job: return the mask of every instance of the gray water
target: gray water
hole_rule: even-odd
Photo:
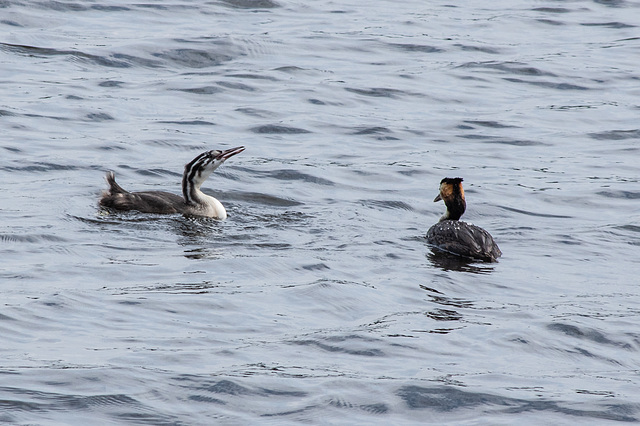
[[[640,263],[640,148],[640,3],[631,1],[301,2],[283,0],[131,3],[106,0],[84,2],[8,0],[0,3],[0,296],[0,421],[11,424],[118,424],[187,425],[224,424],[614,424],[640,421]],[[97,206],[107,170],[114,170],[121,185],[129,190],[165,190],[179,193],[183,165],[204,150],[245,145],[247,150],[221,166],[202,187],[227,207],[227,221],[101,211]],[[490,231],[504,253],[498,264],[471,263],[433,255],[423,236],[444,211],[443,203],[432,203],[442,177],[464,177],[468,208],[465,219]]]

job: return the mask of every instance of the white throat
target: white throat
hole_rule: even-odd
[[[202,212],[201,215],[214,218],[214,219],[223,220],[227,218],[226,210],[220,201],[215,198],[204,193],[198,188],[196,188],[195,191],[197,195],[198,202],[197,209]]]

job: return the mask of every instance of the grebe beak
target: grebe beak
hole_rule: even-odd
[[[435,197],[434,202],[437,202],[442,200],[441,195],[442,194],[438,194],[436,198]]]
[[[216,158],[225,160],[235,155],[240,153],[245,150],[245,146],[241,146],[222,151]]]

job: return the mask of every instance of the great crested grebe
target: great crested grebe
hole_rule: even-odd
[[[467,208],[462,184],[463,178],[444,178],[440,183],[439,193],[434,202],[444,200],[447,210],[438,223],[432,226],[427,233],[427,239],[428,243],[444,251],[458,255],[495,263],[502,253],[490,234],[485,230],[479,227],[459,220]]]
[[[213,150],[202,153],[185,165],[182,181],[182,190],[183,196],[162,191],[129,192],[125,190],[116,183],[113,171],[107,173],[106,178],[110,188],[104,192],[99,204],[105,207],[121,210],[135,210],[145,213],[158,213],[163,214],[180,213],[185,215],[210,217],[221,220],[226,219],[227,215],[225,208],[217,199],[203,193],[200,189],[203,182],[208,178],[211,173],[229,158],[243,151],[244,146],[223,150]]]

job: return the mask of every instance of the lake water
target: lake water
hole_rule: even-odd
[[[0,299],[0,422],[16,424],[132,424],[173,425],[242,424],[614,424],[640,421],[640,156],[640,3],[631,1],[356,2],[256,0],[186,1],[139,3],[104,0],[85,2],[8,0],[0,3]],[[126,189],[179,191],[183,165],[204,150],[243,145],[247,149],[220,167],[202,187],[227,206],[227,221],[101,211],[97,205],[109,169]],[[433,255],[423,236],[445,209],[433,201],[442,177],[464,177],[468,208],[464,218],[490,231],[504,253],[498,264],[470,263]]]

